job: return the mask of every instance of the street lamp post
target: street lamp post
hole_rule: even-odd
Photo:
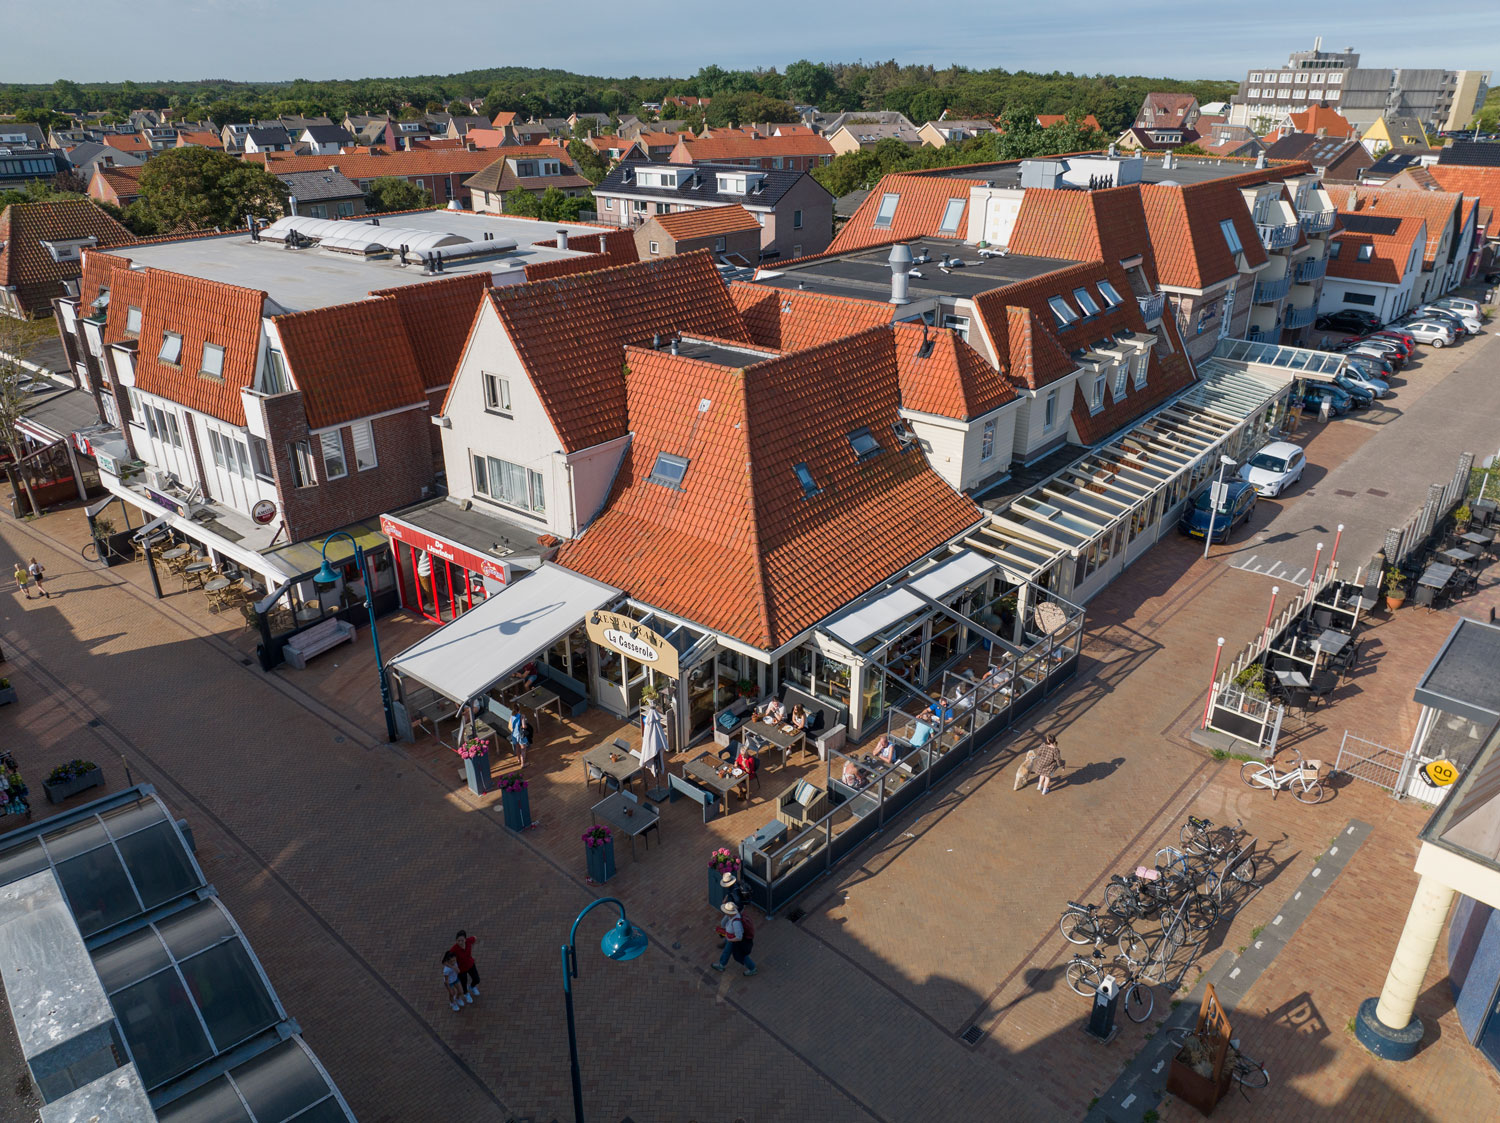
[[[388,737],[388,741],[395,742],[397,735],[391,698],[380,649],[376,618],[373,583],[364,550],[353,536],[345,531],[336,531],[325,539],[322,545],[322,565],[313,580],[315,586],[332,586],[337,584],[338,577],[333,571],[327,559],[327,547],[335,539],[341,537],[349,539],[365,588],[365,602],[369,618],[373,651],[380,683],[381,697]]]
[[[570,1053],[572,1091],[574,1106],[575,1123],[584,1123],[581,1081],[571,980],[577,977],[576,933],[580,923],[589,912],[602,905],[612,904],[619,908],[620,918],[601,940],[601,950],[606,958],[621,962],[635,959],[644,953],[648,945],[648,939],[642,931],[629,923],[623,903],[611,897],[598,899],[586,906],[578,915],[572,925],[567,943],[561,947],[564,990]]]
[[[1210,520],[1205,540],[1204,559],[1208,558],[1214,530],[1216,513],[1224,491],[1223,476],[1225,467],[1235,466],[1236,462],[1233,458],[1221,454],[1217,482],[1210,490]]]

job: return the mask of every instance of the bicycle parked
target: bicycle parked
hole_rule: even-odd
[[[107,539],[91,537],[81,548],[80,553],[84,560],[90,562],[107,562],[111,558],[117,558],[124,561],[132,560],[129,555],[111,546]]]
[[[1138,965],[1126,961],[1122,963],[1123,956],[1109,961],[1097,948],[1091,957],[1076,955],[1070,960],[1065,970],[1065,978],[1070,988],[1083,997],[1093,998],[1105,977],[1112,977],[1117,984],[1127,1016],[1136,1023],[1146,1022],[1154,1008],[1154,993],[1151,986],[1143,977]]]
[[[1240,773],[1242,781],[1251,787],[1266,788],[1275,793],[1284,789],[1291,789],[1301,803],[1319,804],[1325,796],[1325,790],[1318,776],[1318,762],[1306,762],[1298,752],[1295,756],[1295,766],[1284,772],[1278,772],[1272,759],[1262,763],[1251,761],[1244,762]]]
[[[1097,949],[1101,944],[1114,942],[1122,955],[1134,962],[1142,962],[1148,959],[1153,946],[1152,941],[1135,930],[1132,918],[1110,909],[1101,914],[1098,905],[1077,903],[1070,901],[1059,922],[1059,929],[1064,938],[1075,944],[1093,943]]]
[[[1239,1039],[1230,1039],[1226,1063],[1230,1069],[1233,1079],[1245,1088],[1254,1089],[1265,1088],[1269,1083],[1269,1073],[1263,1064],[1239,1049]],[[1178,1048],[1185,1046],[1189,1040],[1199,1039],[1207,1043],[1208,1035],[1191,1026],[1169,1027],[1165,1032],[1167,1039]]]

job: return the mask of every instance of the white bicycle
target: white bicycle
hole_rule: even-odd
[[[1274,793],[1286,789],[1292,790],[1298,800],[1307,804],[1319,804],[1325,796],[1325,789],[1319,778],[1320,760],[1306,761],[1297,753],[1294,766],[1286,771],[1277,771],[1273,761],[1260,762],[1248,761],[1242,765],[1240,776],[1244,783],[1255,788],[1270,789]]]

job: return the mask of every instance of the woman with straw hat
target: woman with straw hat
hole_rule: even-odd
[[[710,965],[714,969],[723,973],[731,956],[744,967],[744,976],[753,976],[758,972],[750,953],[753,947],[754,928],[733,900],[725,900],[720,908],[726,917],[715,930],[725,941],[720,960]]]

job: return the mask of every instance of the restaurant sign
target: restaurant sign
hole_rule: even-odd
[[[475,573],[480,573],[494,582],[505,584],[510,580],[510,567],[497,559],[486,557],[470,549],[437,537],[433,534],[387,515],[381,515],[381,530],[390,540],[402,542],[417,550],[442,559]]]
[[[1445,787],[1454,783],[1458,776],[1458,770],[1454,764],[1447,760],[1434,760],[1424,765],[1421,770],[1421,776],[1428,785],[1435,787]]]
[[[592,641],[616,651],[670,678],[677,679],[679,672],[679,657],[677,649],[663,637],[630,617],[608,612],[594,612],[587,620],[587,634]]]

